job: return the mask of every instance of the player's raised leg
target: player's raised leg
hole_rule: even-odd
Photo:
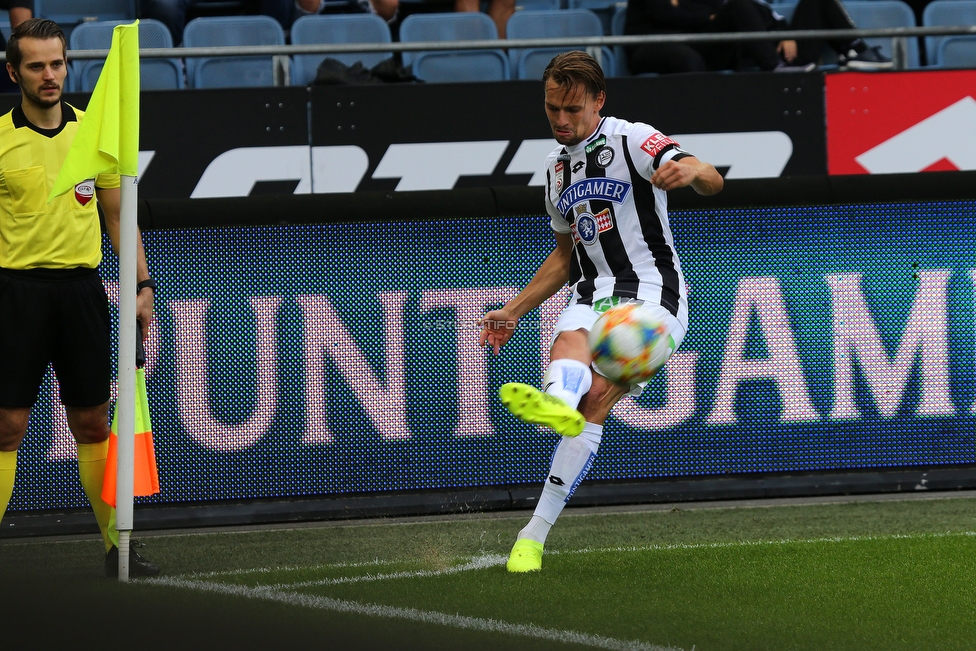
[[[511,413],[523,421],[547,427],[564,436],[577,436],[583,429],[586,418],[576,409],[592,385],[593,376],[590,366],[590,355],[583,323],[564,321],[564,328],[557,324],[550,356],[552,360],[544,374],[542,390],[523,383],[509,383],[502,386],[499,391],[501,401]]]

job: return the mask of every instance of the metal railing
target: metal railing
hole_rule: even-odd
[[[455,41],[405,42],[289,45],[151,48],[139,49],[142,58],[183,58],[229,56],[271,56],[281,59],[296,55],[459,50],[539,48],[550,47],[581,47],[598,54],[600,48],[604,47],[674,43],[700,43],[799,40],[821,39],[890,38],[892,42],[892,56],[894,69],[905,69],[907,65],[908,39],[920,37],[976,35],[976,25],[826,30],[786,30],[780,31],[637,35]],[[72,50],[68,54],[69,60],[105,59],[109,50]],[[5,60],[5,54],[0,50],[0,60]]]

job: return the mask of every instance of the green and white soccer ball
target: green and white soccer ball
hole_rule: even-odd
[[[672,341],[665,325],[637,304],[629,303],[610,308],[599,317],[588,335],[588,341],[593,357],[593,364],[600,373],[619,384],[632,385],[649,380],[664,366],[672,351]]]

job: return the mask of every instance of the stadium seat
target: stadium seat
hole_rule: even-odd
[[[85,22],[108,21],[133,21],[137,18],[136,0],[34,0],[34,15],[52,20],[60,25],[68,38],[75,26]]]
[[[251,46],[264,45],[285,45],[284,30],[276,20],[262,15],[242,16],[223,16],[195,18],[186,25],[183,36],[183,47]],[[188,57],[186,61],[188,87],[193,88],[211,88],[273,86],[275,81],[275,61],[271,55],[255,56]]]
[[[774,12],[784,17],[788,22],[792,20],[793,14],[798,3],[798,0],[774,0],[776,1],[769,3]]]
[[[938,61],[940,67],[950,69],[964,68],[969,69],[976,69],[976,36],[952,36],[943,39],[938,51]]]
[[[924,27],[976,25],[976,0],[932,0],[923,10],[922,23]],[[924,39],[928,66],[942,66],[942,61],[939,55],[940,45],[949,37],[943,36],[929,36]],[[961,46],[953,46],[957,48]]]
[[[629,76],[630,72],[627,63],[627,58],[624,46],[616,45],[612,47],[615,63],[615,76]],[[611,35],[618,36],[625,34],[625,30],[627,11],[626,5],[617,7],[611,20]]]
[[[140,86],[142,90],[158,90],[179,89],[185,87],[182,59],[177,58],[140,58]],[[111,46],[112,36],[115,25],[128,24],[128,21],[83,22],[73,29],[69,39],[69,49],[74,50],[108,50]],[[139,48],[173,48],[172,37],[167,27],[161,22],[150,19],[140,19],[139,24]],[[84,92],[93,91],[105,60],[77,59],[72,62],[74,79],[73,90]]]
[[[862,29],[879,28],[916,27],[915,14],[911,7],[901,0],[847,0],[844,5],[857,27]],[[920,64],[918,38],[907,37],[907,68],[918,68]],[[884,55],[892,58],[892,39],[887,37],[865,39],[869,46],[879,46]]]
[[[551,10],[563,8],[561,0],[516,0],[515,11]]]
[[[587,9],[564,9],[552,11],[519,12],[510,16],[506,28],[508,39],[528,39],[570,37],[599,37],[604,35],[602,23],[595,13]],[[562,47],[530,48],[510,48],[509,53],[511,65],[517,79],[541,79],[545,69],[554,55],[583,47]],[[600,49],[601,65],[608,76],[615,74],[614,57],[609,47]]]
[[[392,39],[389,27],[383,19],[373,14],[365,13],[356,14],[310,15],[298,18],[291,27],[291,43],[295,45],[362,43],[390,43]],[[352,65],[359,60],[366,68],[371,68],[383,60],[392,56],[392,52],[371,52],[367,53],[294,55],[292,59],[291,80],[292,85],[306,85],[314,79],[319,65],[324,58],[330,57],[340,61],[346,65]]]
[[[11,26],[8,20],[4,19],[5,20],[0,20],[0,34],[2,34],[5,39],[9,38],[11,31]]]
[[[502,81],[510,78],[508,59],[500,48],[481,50],[444,50],[421,52],[403,52],[403,62],[405,66],[410,66],[414,75],[420,79],[430,82]],[[483,13],[458,12],[454,13],[420,13],[407,16],[400,25],[400,42],[479,40],[498,40],[497,31],[493,20]]]
[[[594,12],[600,20],[603,27],[603,31],[604,35],[610,35],[612,26],[612,18],[618,8],[626,8],[627,3],[614,0],[567,0],[567,8],[572,9],[588,9]]]

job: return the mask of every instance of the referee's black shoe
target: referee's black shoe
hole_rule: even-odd
[[[160,568],[139,554],[135,549],[144,547],[143,543],[136,541],[130,541],[129,560],[129,577],[144,577],[155,576],[160,573]],[[106,553],[105,564],[105,573],[108,578],[118,578],[119,562],[119,552],[118,547],[114,546]]]

